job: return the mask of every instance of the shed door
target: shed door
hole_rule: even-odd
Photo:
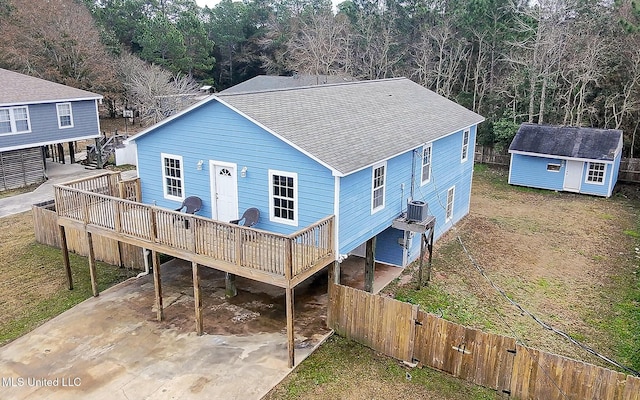
[[[566,165],[565,172],[564,183],[563,187],[565,191],[578,192],[580,191],[583,169],[584,162],[578,161],[573,161],[567,160]]]
[[[212,218],[221,221],[227,222],[238,218],[238,204],[236,166],[235,164],[226,163],[214,161],[210,161],[211,186],[212,202]]]

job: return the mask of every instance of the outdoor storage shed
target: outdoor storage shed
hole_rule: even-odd
[[[520,127],[509,148],[511,158],[508,183],[516,185],[610,197],[618,177],[623,141],[622,131],[579,127],[555,126],[524,123]]]

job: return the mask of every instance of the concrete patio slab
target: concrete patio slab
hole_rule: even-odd
[[[238,278],[239,295],[232,299],[224,299],[224,275],[218,271],[202,268],[202,287],[204,310],[205,336],[195,334],[193,292],[191,284],[191,265],[178,259],[162,265],[165,321],[155,321],[153,280],[151,276],[128,280],[78,305],[24,336],[0,348],[0,398],[15,399],[232,399],[259,399],[291,371],[287,366],[286,330],[284,307],[284,290]],[[296,291],[296,363],[302,361],[330,332],[325,326],[326,302],[326,273]]]
[[[191,264],[181,260],[173,260],[161,265],[164,319],[161,323],[155,320],[153,279],[151,275],[123,282],[76,306],[22,337],[0,348],[0,399],[96,399],[100,400],[167,399],[260,399],[291,371],[287,366],[287,349],[284,289],[237,277],[238,296],[227,300],[224,295],[224,273],[205,267],[201,267],[201,287],[203,306],[204,336],[195,334],[194,307]],[[327,292],[327,272],[326,268],[295,289],[295,356],[297,365],[312,352],[331,332],[326,326]],[[357,257],[349,257],[341,267],[343,283],[359,287],[363,286],[364,260]],[[402,269],[377,263],[374,287],[378,290],[400,274]]]

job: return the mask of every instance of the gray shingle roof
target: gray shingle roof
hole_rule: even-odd
[[[87,99],[100,99],[104,96],[87,91],[79,89],[37,78],[0,68],[0,106],[23,104],[43,103]]]
[[[382,80],[365,81],[235,94],[220,93],[217,97],[284,139],[340,173],[345,175],[412,149],[421,145],[483,121],[483,117],[405,78],[394,78]]]
[[[225,94],[260,91],[318,85],[340,83],[356,80],[353,78],[337,76],[319,75],[274,76],[265,75],[260,75],[231,87],[220,92],[220,94]]]
[[[510,153],[515,151],[574,158],[600,160],[613,160],[622,138],[622,131],[610,129],[601,129],[582,127],[555,126],[524,123],[520,127],[509,148]]]

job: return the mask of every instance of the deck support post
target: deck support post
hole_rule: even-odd
[[[154,250],[152,250],[152,264],[154,281],[155,297],[155,301],[157,316],[157,321],[163,321],[164,317],[163,311],[161,282],[159,257],[158,253]]]
[[[95,255],[92,236],[91,232],[86,233],[89,253],[89,269],[91,281],[93,296],[98,298],[99,294],[97,285],[96,272],[96,264]]]
[[[203,333],[202,301],[201,294],[200,279],[199,266],[197,262],[192,262],[193,277],[194,295],[195,311],[195,315],[196,331],[198,335],[202,335]]]
[[[293,368],[295,364],[295,346],[294,337],[295,339],[294,330],[294,289],[290,287],[286,287],[286,308],[287,330],[287,337],[288,359],[288,367]]]
[[[419,259],[418,280],[418,285],[417,289],[419,289],[423,287],[423,271],[424,259],[425,249],[426,235],[424,234],[420,234],[420,254]]]
[[[225,296],[228,298],[235,297],[237,294],[236,279],[236,275],[231,273],[226,272],[228,273],[225,273]]]
[[[429,235],[429,238],[427,244],[428,257],[427,266],[427,275],[426,279],[427,283],[430,282],[431,275],[432,261],[433,246],[434,238],[434,228],[431,228]]]
[[[341,272],[340,262],[336,260],[329,266],[329,279],[332,283],[336,284],[340,284],[341,278],[340,276]]]
[[[68,148],[70,156],[70,163],[73,164],[75,163],[75,154],[74,143],[72,142],[68,142]]]
[[[57,146],[58,154],[58,161],[63,164],[65,164],[64,148],[62,143],[59,143],[55,146]]]
[[[65,227],[61,225],[59,225],[60,242],[63,255],[63,259],[67,278],[68,286],[68,290],[73,290],[73,285],[72,272],[70,264],[69,253],[66,236]]]
[[[364,288],[365,292],[373,293],[374,282],[375,262],[375,256],[376,236],[366,241],[365,258]]]

